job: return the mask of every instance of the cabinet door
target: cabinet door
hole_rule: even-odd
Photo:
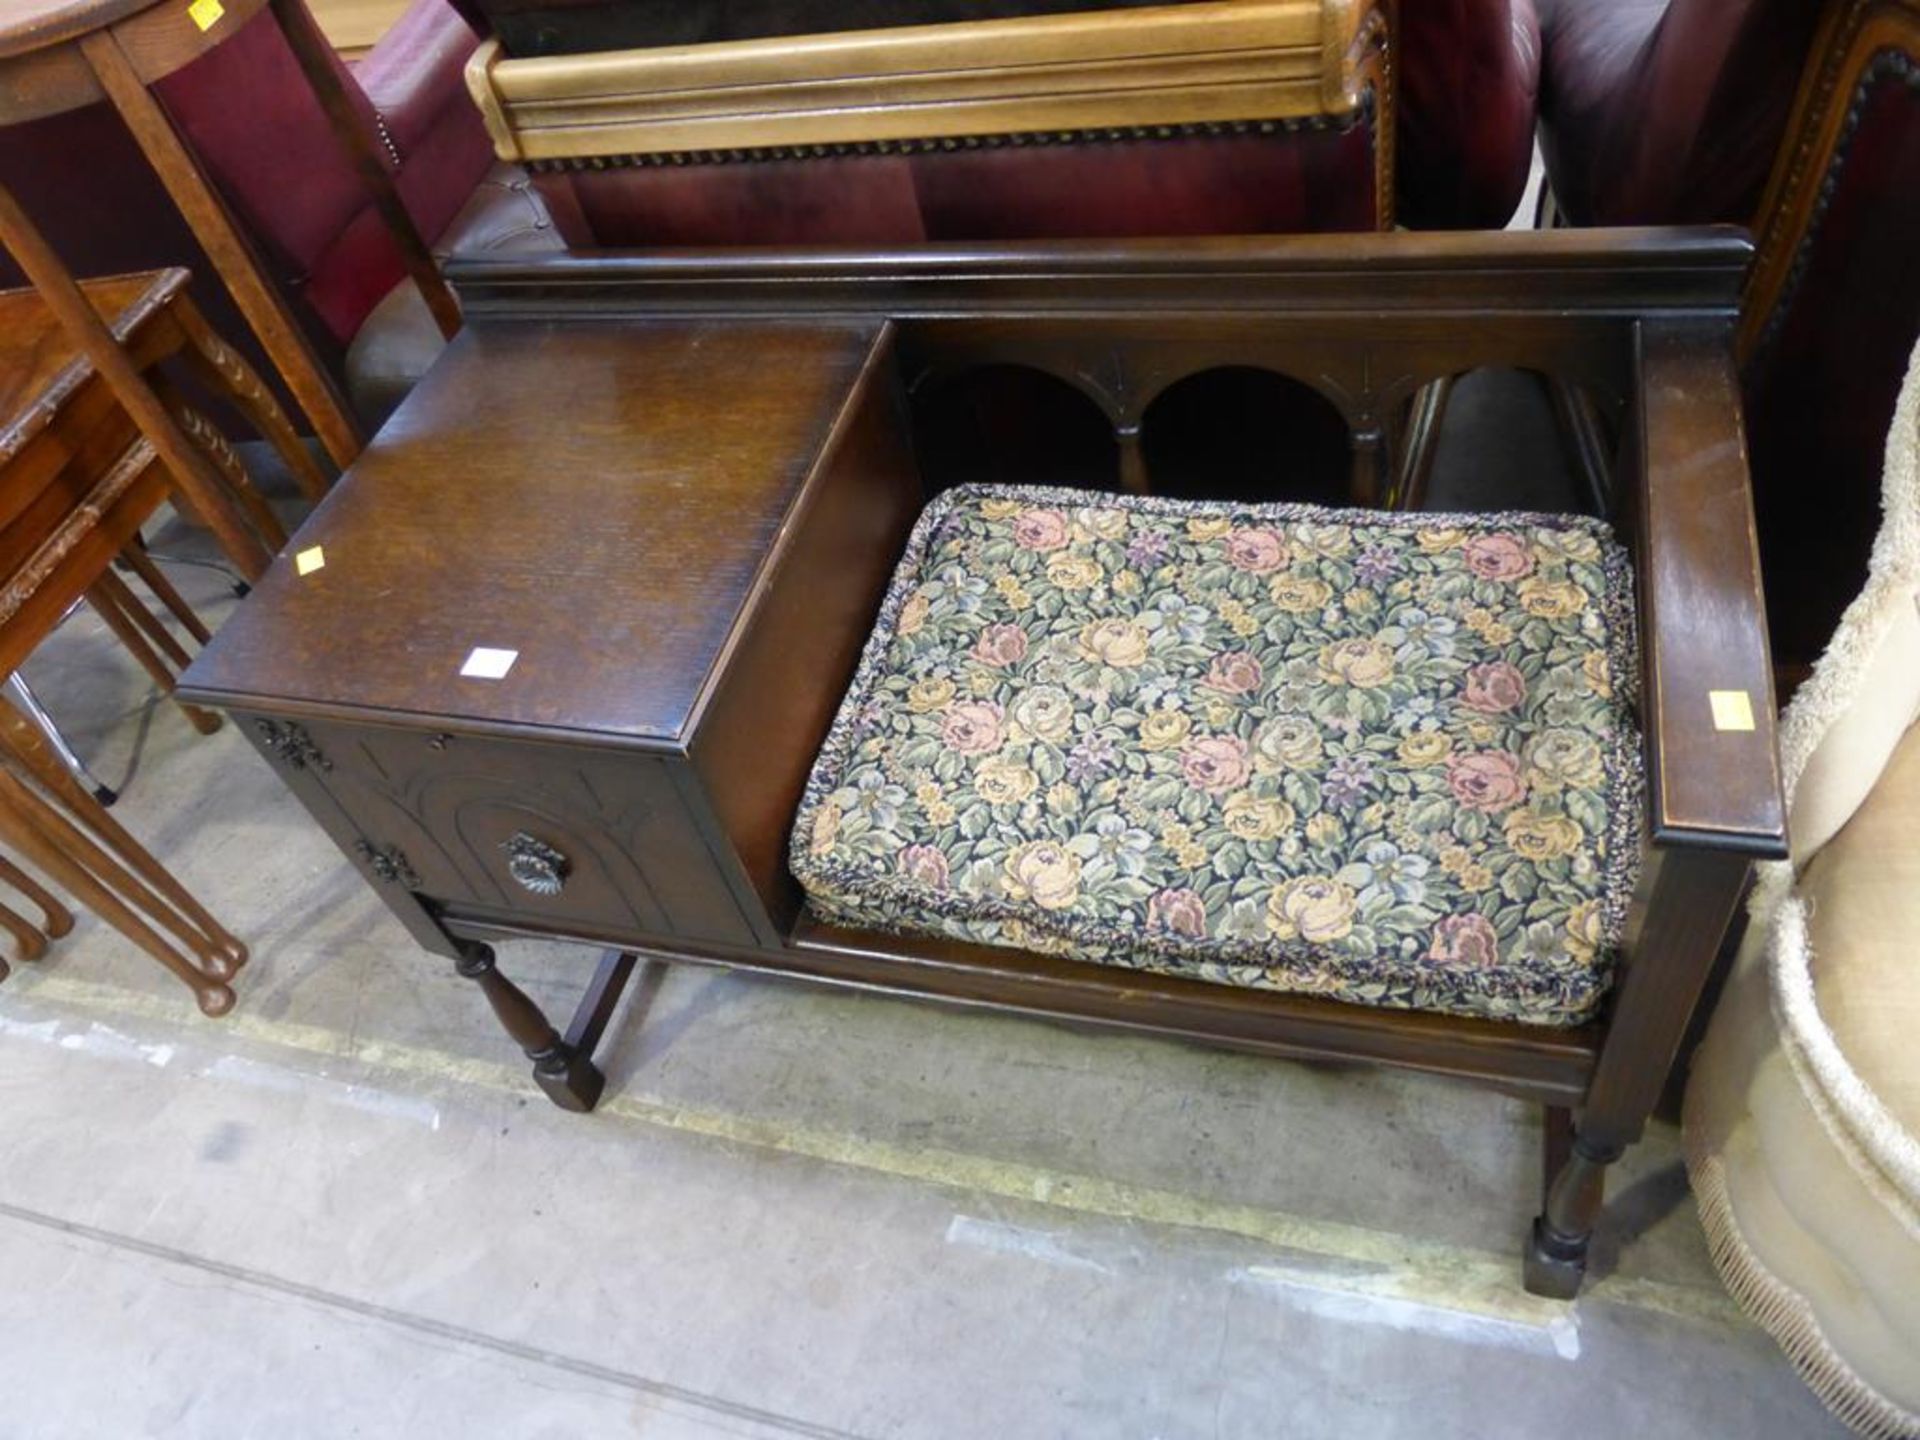
[[[350,843],[357,859],[383,883],[397,885],[450,908],[489,912],[560,930],[571,924],[622,935],[751,943],[753,932],[721,870],[722,859],[692,824],[676,787],[684,763],[675,757],[370,726],[254,717],[250,722],[277,763],[302,769],[328,793],[359,837]]]

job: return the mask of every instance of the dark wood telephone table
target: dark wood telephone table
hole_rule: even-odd
[[[885,322],[487,321],[469,326],[329,496],[179,686],[182,697],[227,709],[420,943],[479,983],[548,1095],[564,1108],[591,1109],[604,1083],[590,1056],[640,950],[778,946],[798,908],[783,856],[790,817],[919,501]],[[489,940],[532,935],[610,947],[566,1035],[497,969]]]
[[[479,982],[556,1101],[585,1109],[602,1085],[590,1054],[633,959],[644,954],[1277,1054],[1374,1062],[1456,1076],[1543,1104],[1547,1198],[1523,1251],[1527,1287],[1566,1298],[1578,1291],[1610,1164],[1643,1132],[1756,860],[1787,854],[1768,656],[1731,338],[1751,247],[1724,230],[1188,239],[837,251],[654,252],[469,263],[457,274],[470,325],[293,543],[325,561],[281,560],[187,675],[183,696],[230,709],[420,940]],[[1209,369],[1250,366],[1307,380],[1344,418],[1353,500],[1376,507],[1419,446],[1406,403],[1427,382],[1489,365],[1533,370],[1606,397],[1624,442],[1607,482],[1636,573],[1644,794],[1643,859],[1613,995],[1598,1020],[1565,1026],[1395,1009],[886,928],[852,929],[801,908],[783,859],[798,798],[923,495],[900,398],[912,394],[929,485],[984,465],[938,417],[944,387],[985,366],[1037,369],[1109,427],[1100,488],[1192,496],[1192,474],[1159,464],[1143,436],[1159,396]],[[488,940],[522,934],[613,946],[565,1037],[496,971]],[[991,412],[976,400],[975,429],[1010,432],[985,458],[1060,479],[1045,451],[1060,409]],[[1268,431],[1280,470],[1288,436]]]

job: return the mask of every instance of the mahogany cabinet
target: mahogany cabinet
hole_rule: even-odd
[[[292,559],[278,563],[190,673],[181,692],[227,710],[426,948],[459,957],[476,949],[450,932],[463,926],[641,945],[779,945],[799,900],[783,855],[788,821],[919,501],[886,321],[867,322],[472,324],[298,537]]]

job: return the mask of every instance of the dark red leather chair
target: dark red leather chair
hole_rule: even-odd
[[[1453,229],[1500,228],[1512,217],[1527,183],[1533,147],[1540,59],[1540,35],[1534,0],[1404,0],[1399,13],[1401,59],[1397,100],[1399,112],[1396,151],[1397,219],[1413,228]]]
[[[317,346],[335,361],[379,301],[403,276],[401,257],[339,145],[270,13],[263,12],[223,44],[155,86],[160,98],[181,124],[197,157],[245,227]],[[91,276],[186,263],[218,329],[237,338],[247,335],[194,241],[118,119],[104,103],[0,132],[0,179],[20,198],[75,272]],[[420,231],[431,240],[446,233],[494,163],[484,130],[465,92],[461,70],[478,39],[446,0],[416,0],[369,54],[343,71]],[[0,261],[0,284],[18,283]]]
[[[1568,221],[1581,225],[1751,221],[1780,144],[1822,6],[1821,0],[1537,0],[1544,49],[1539,134],[1555,201]]]
[[[1775,652],[1789,681],[1820,652],[1848,599],[1860,590],[1877,521],[1882,449],[1901,377],[1920,323],[1920,2],[1895,0],[1542,0],[1541,138],[1553,200],[1568,223],[1603,225],[1727,221],[1752,227],[1759,247],[1740,337],[1752,474]]]

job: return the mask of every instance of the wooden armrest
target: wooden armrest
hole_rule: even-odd
[[[1731,850],[1766,859],[1787,856],[1786,810],[1778,758],[1772,673],[1731,327],[1725,319],[1646,321],[1639,326],[1634,421],[1623,457],[1641,613],[1643,702],[1651,837],[1656,845]]]

